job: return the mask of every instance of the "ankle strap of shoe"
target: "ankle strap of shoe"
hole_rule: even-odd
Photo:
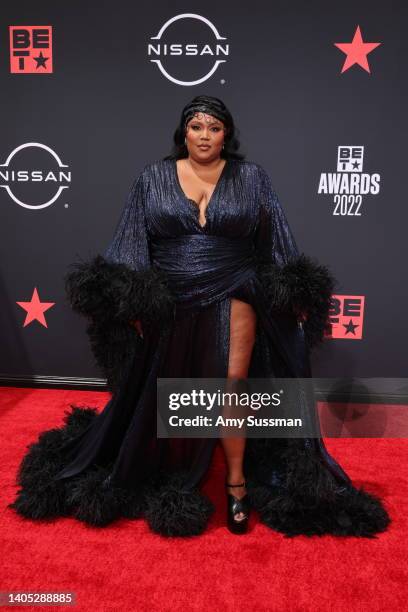
[[[230,487],[244,487],[246,485],[245,480],[243,483],[239,484],[230,484],[226,482],[225,485],[225,486]]]

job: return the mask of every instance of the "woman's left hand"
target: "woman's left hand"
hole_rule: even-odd
[[[307,319],[307,313],[303,311],[297,315],[297,317],[298,321],[305,322]]]

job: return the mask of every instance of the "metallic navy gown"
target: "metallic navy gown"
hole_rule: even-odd
[[[199,489],[209,466],[217,439],[156,438],[156,377],[227,377],[231,297],[236,297],[252,305],[257,315],[256,337],[248,377],[310,377],[309,351],[323,338],[333,281],[327,269],[299,252],[279,200],[266,171],[257,163],[228,158],[207,207],[205,226],[200,226],[198,206],[184,194],[178,179],[176,159],[171,157],[148,164],[134,181],[112,239],[103,255],[97,255],[90,261],[75,262],[66,278],[67,295],[73,309],[89,319],[88,333],[95,358],[106,377],[113,396],[99,415],[95,408],[73,406],[60,428],[44,432],[29,448],[18,471],[19,494],[11,506],[23,516],[34,519],[71,515],[94,526],[103,526],[120,517],[145,518],[153,531],[169,536],[198,534],[204,531],[215,505]],[[328,454],[321,437],[294,439],[247,439],[244,464],[250,498],[263,523],[289,536],[322,534],[371,536],[386,529],[390,519],[380,499],[362,489],[357,490],[339,464]],[[316,405],[302,396],[298,407],[305,424],[316,419]],[[142,320],[143,340],[129,321]],[[301,325],[298,314],[307,310],[308,321]]]

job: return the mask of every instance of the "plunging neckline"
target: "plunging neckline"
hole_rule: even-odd
[[[177,169],[177,159],[173,159],[173,166],[175,175],[176,183],[181,194],[187,202],[192,203],[196,209],[198,214],[196,220],[201,229],[205,229],[207,225],[208,221],[207,213],[210,206],[213,200],[217,190],[225,173],[229,161],[226,157],[224,165],[216,183],[213,191],[209,199],[206,207],[204,213],[205,222],[202,226],[199,220],[200,210],[199,205],[196,201],[191,198],[188,198],[183,189],[180,182]]]

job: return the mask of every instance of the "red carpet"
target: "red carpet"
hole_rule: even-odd
[[[408,592],[406,567],[408,526],[407,440],[389,439],[327,439],[327,447],[353,479],[354,484],[382,497],[393,522],[387,531],[375,539],[322,537],[299,537],[288,539],[260,524],[253,512],[249,534],[234,537],[224,526],[225,504],[223,485],[224,464],[222,454],[218,447],[204,490],[216,504],[217,510],[205,534],[187,539],[167,539],[152,533],[144,520],[121,520],[103,529],[92,528],[71,518],[59,519],[55,522],[37,523],[23,519],[5,506],[14,499],[16,470],[28,444],[36,439],[39,432],[62,424],[63,413],[72,404],[103,408],[110,396],[105,392],[20,389],[3,387],[1,391],[0,425],[1,545],[2,564],[0,591],[74,591],[78,600],[74,610],[95,611],[166,610],[294,611],[333,612],[347,608],[355,611],[405,609]],[[24,610],[39,610],[40,606],[24,606]],[[46,611],[61,610],[61,607],[47,606]]]

